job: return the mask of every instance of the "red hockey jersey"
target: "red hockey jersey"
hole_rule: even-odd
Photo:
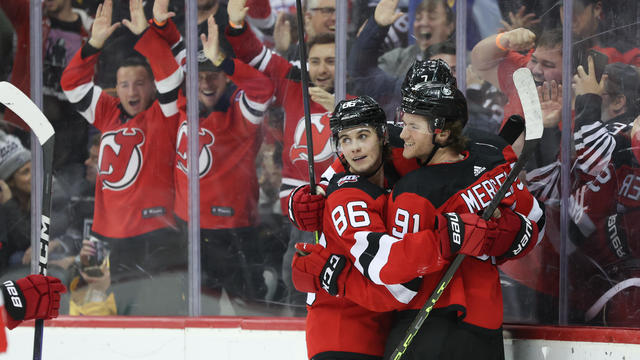
[[[307,348],[309,359],[323,352],[340,352],[366,354],[376,356],[382,356],[392,317],[391,313],[375,312],[353,302],[346,297],[334,297],[321,290],[316,294],[309,294],[306,327]],[[319,242],[332,253],[344,255],[353,262],[355,260],[352,254],[356,245],[355,234],[361,230],[385,232],[386,191],[357,175],[340,173],[334,176],[329,183],[323,219],[324,233]],[[345,289],[346,293],[357,292],[361,301],[386,306],[381,300],[390,296],[393,289],[402,287],[407,303],[415,294],[415,290],[399,285],[386,287],[373,284],[357,273],[358,277],[348,277],[360,284],[348,283]]]
[[[205,118],[201,118],[199,134],[200,140],[199,170],[200,182],[200,216],[201,228],[216,229],[252,226],[257,223],[258,184],[255,161],[261,142],[260,125],[273,93],[272,83],[259,72],[238,60],[234,59],[234,73],[228,76],[238,87],[231,85],[221,102],[228,102],[222,107],[218,107]],[[180,94],[179,105],[182,122],[178,131],[176,155],[176,199],[175,210],[177,215],[184,220],[188,220],[188,192],[186,98]]]
[[[146,43],[137,43],[136,50],[146,56],[153,70],[160,100],[155,100],[149,108],[132,118],[127,115],[120,104],[120,100],[109,95],[92,82],[99,51],[87,44],[77,53],[63,73],[61,80],[62,87],[69,100],[88,121],[102,132],[99,155],[99,165],[95,194],[95,209],[92,231],[104,237],[123,238],[135,236],[175,225],[173,214],[174,194],[173,168],[175,156],[175,138],[179,118],[176,104],[177,90],[184,76],[173,59],[173,64],[158,64],[164,57],[157,54],[166,50],[160,44]]]
[[[248,26],[241,31],[227,29],[227,38],[239,59],[263,72],[274,82],[276,99],[275,104],[283,107],[285,111],[282,161],[283,159],[282,178],[280,197],[283,214],[287,213],[287,199],[292,190],[298,186],[309,183],[305,123],[302,95],[301,70],[267,48],[259,41]],[[332,164],[335,156],[330,143],[331,135],[329,124],[330,113],[320,104],[310,101],[310,111],[315,165],[316,183],[320,178],[321,173]]]
[[[387,235],[378,236],[374,241],[365,234],[360,234],[364,248],[356,255],[356,267],[377,284],[396,284],[405,282],[422,275],[422,282],[418,295],[407,305],[398,309],[418,309],[422,307],[444,273],[447,262],[439,256],[436,246],[440,247],[432,232],[422,230],[434,230],[435,214],[445,212],[478,213],[486,207],[507,175],[515,158],[509,147],[504,148],[504,155],[499,148],[489,144],[472,144],[460,162],[429,165],[407,174],[396,184],[389,200],[387,222]],[[493,258],[484,256],[465,260],[436,305],[437,308],[448,308],[456,310],[465,322],[485,328],[496,329],[502,325],[502,299],[498,271]],[[501,203],[527,216],[536,228],[532,232],[531,245],[535,244],[542,236],[543,231],[537,231],[536,220],[543,224],[543,210],[521,182],[516,181]],[[534,246],[526,246],[519,256],[523,255]],[[420,237],[410,235],[420,231]],[[397,303],[397,297],[389,301]]]
[[[226,72],[233,84],[229,84],[226,90],[212,112],[205,117],[201,117],[199,130],[200,224],[201,228],[214,229],[245,227],[256,225],[258,216],[257,209],[259,187],[257,178],[255,161],[261,142],[260,127],[265,113],[273,96],[273,84],[267,77],[255,69],[236,59],[226,59],[221,68]],[[187,150],[188,144],[186,112],[187,99],[180,91],[178,102],[181,122],[177,133],[175,161],[175,184],[176,188],[175,211],[176,215],[187,222],[188,218],[188,181]],[[160,43],[164,42],[172,49],[184,49],[182,39],[173,22],[169,20],[166,26],[158,27],[152,24],[151,31],[146,31],[139,42]],[[165,52],[166,62],[172,62],[171,53]],[[176,65],[184,57],[176,56]]]

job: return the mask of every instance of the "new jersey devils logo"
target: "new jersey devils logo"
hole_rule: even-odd
[[[199,133],[199,177],[201,178],[207,174],[212,167],[213,158],[211,148],[214,143],[215,139],[214,135],[208,129],[200,128]],[[187,158],[188,139],[187,134],[187,123],[183,122],[179,129],[177,139],[177,147],[176,151],[178,156],[176,167],[186,174],[188,173]]]
[[[331,136],[331,132],[328,125],[329,121],[329,113],[323,114],[311,114],[312,136],[314,155],[314,161],[319,162],[330,159],[333,154],[330,141]],[[294,134],[294,143],[290,149],[290,158],[293,163],[299,160],[308,161],[307,148],[307,141],[305,127],[305,120],[303,116],[298,122]]]
[[[106,132],[102,137],[100,145],[99,158],[98,162],[99,166],[98,176],[104,188],[117,191],[125,189],[131,185],[136,179],[142,166],[143,162],[141,147],[144,143],[145,139],[143,131],[136,128],[130,129],[126,128],[111,132]]]

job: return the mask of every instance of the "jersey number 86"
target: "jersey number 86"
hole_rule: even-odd
[[[366,210],[367,206],[366,202],[362,201],[353,201],[346,204],[346,212],[344,206],[340,205],[333,209],[331,215],[335,229],[340,237],[345,232],[349,225],[350,225],[354,228],[368,227],[371,223],[369,216]]]

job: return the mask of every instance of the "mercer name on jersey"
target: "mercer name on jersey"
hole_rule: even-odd
[[[490,202],[508,175],[508,174],[504,171],[492,177],[488,177],[465,189],[458,194],[466,205],[470,213],[477,213],[488,206]],[[524,186],[518,179],[514,183],[518,190],[523,190]],[[513,184],[505,195],[505,199],[513,194]]]

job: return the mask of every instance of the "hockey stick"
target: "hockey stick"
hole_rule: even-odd
[[[520,68],[514,72],[513,79],[524,111],[525,123],[525,144],[521,154],[503,183],[483,213],[482,217],[485,221],[489,219],[519,174],[538,145],[543,131],[542,114],[537,92],[530,70],[526,68]],[[407,330],[404,338],[397,346],[389,359],[395,360],[400,359],[423,324],[432,309],[448,285],[466,255],[458,254],[450,265],[425,304],[420,310]]]
[[[43,186],[40,241],[39,274],[47,275],[48,251],[50,226],[52,171],[54,140],[54,129],[42,112],[25,94],[10,83],[6,82],[0,82],[0,102],[20,117],[30,128],[36,136],[42,148],[43,154]],[[33,359],[37,360],[41,359],[42,351],[43,329],[44,320],[38,318],[35,323],[34,344]]]
[[[305,127],[307,146],[308,168],[309,175],[310,193],[315,196],[316,192],[313,143],[310,110],[309,79],[308,80],[307,65],[307,59],[306,46],[304,36],[304,21],[302,13],[302,9],[301,0],[296,0],[296,10],[298,26],[297,25],[298,37],[298,44],[300,55],[300,61],[302,85],[302,93],[305,121]],[[315,230],[314,235],[316,244],[319,243],[319,232]]]
[[[302,94],[304,110],[307,148],[309,179],[311,194],[316,194],[314,160],[313,141],[311,124],[310,109],[309,80],[307,70],[307,59],[306,46],[304,38],[304,20],[302,14],[302,9],[301,0],[296,0],[296,9],[298,25],[298,44],[300,55],[300,61],[302,84]]]

